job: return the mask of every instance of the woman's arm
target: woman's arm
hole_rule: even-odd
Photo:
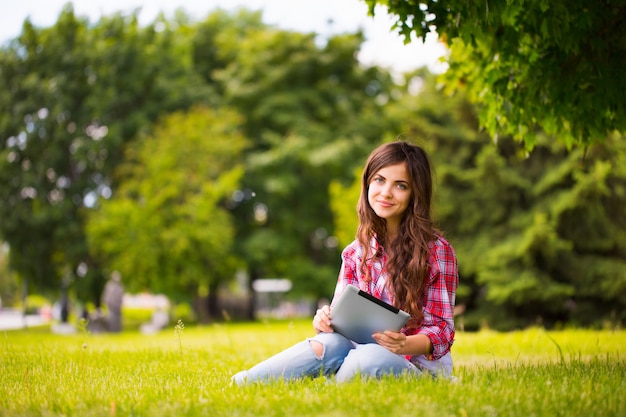
[[[395,353],[410,355],[426,355],[435,360],[440,358],[448,352],[453,343],[455,334],[454,325],[454,309],[458,279],[457,260],[453,249],[445,239],[439,239],[435,244],[431,253],[431,271],[424,299],[423,312],[424,316],[421,327],[414,329],[407,329],[406,335],[400,332],[391,332],[377,333],[374,337],[378,343]]]
[[[453,247],[444,239],[440,238],[435,244],[431,253],[431,269],[430,278],[426,293],[423,310],[424,315],[422,326],[413,333],[422,334],[429,338],[433,346],[431,359],[439,359],[449,351],[453,343],[455,334],[454,319],[454,308],[458,283],[458,271],[457,260]]]
[[[354,259],[354,243],[346,247],[342,253],[342,261],[332,301],[331,306],[325,305],[317,310],[312,323],[316,333],[324,332],[329,333],[334,331],[331,325],[330,316],[331,307],[336,299],[337,300],[348,284],[354,284],[358,285],[356,270],[356,263]]]

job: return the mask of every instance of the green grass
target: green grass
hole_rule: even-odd
[[[53,335],[43,329],[0,333],[0,416],[298,416],[526,416],[626,416],[626,364],[619,351],[626,345],[626,331],[567,330],[552,332],[537,329],[508,333],[488,332],[458,333],[454,349],[456,382],[428,378],[357,381],[339,386],[321,378],[293,383],[277,383],[239,388],[230,386],[231,375],[310,335],[310,320],[290,322],[276,322],[189,327],[177,332],[174,325],[157,335],[145,336],[131,332],[113,335],[91,335],[84,333],[69,336]]]

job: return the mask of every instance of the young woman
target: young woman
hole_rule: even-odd
[[[450,376],[452,371],[450,351],[455,336],[453,316],[458,278],[457,263],[454,250],[434,226],[431,218],[432,182],[431,165],[423,148],[402,141],[383,144],[373,151],[369,157],[362,177],[361,193],[357,207],[359,222],[356,239],[343,250],[341,268],[332,304],[318,309],[313,320],[313,327],[317,335],[299,343],[245,371],[239,372],[231,380],[238,385],[275,379],[291,380],[304,377],[333,376],[337,382],[348,381],[356,376],[367,377],[408,374],[420,375],[425,372],[435,375]],[[349,283],[372,295],[409,313],[412,317],[402,331],[385,331],[372,335],[377,343],[358,344],[333,331],[330,314],[333,304]]]

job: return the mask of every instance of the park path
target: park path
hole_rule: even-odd
[[[39,315],[26,315],[25,317],[21,311],[13,309],[0,309],[0,331],[7,330],[14,330],[43,325],[49,321]]]

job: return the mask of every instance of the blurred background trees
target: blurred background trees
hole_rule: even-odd
[[[394,79],[386,69],[362,66],[355,58],[364,37],[361,33],[335,35],[322,41],[315,35],[280,30],[263,24],[260,13],[243,10],[230,14],[219,9],[197,23],[180,13],[171,21],[162,17],[142,28],[134,15],[112,15],[92,24],[76,16],[69,5],[51,28],[35,28],[26,21],[21,35],[0,50],[0,235],[9,250],[0,255],[0,292],[14,295],[20,283],[56,299],[63,290],[80,302],[97,304],[105,279],[114,269],[122,273],[127,290],[163,292],[178,302],[192,302],[210,320],[221,318],[220,289],[233,288],[238,270],[251,278],[290,278],[294,284],[290,297],[313,300],[331,296],[338,272],[341,249],[354,238],[360,170],[371,148],[400,136],[421,144],[431,153],[437,176],[436,220],[458,252],[461,279],[458,302],[468,308],[461,319],[467,329],[485,325],[506,329],[538,323],[596,325],[623,321],[626,289],[625,147],[622,134],[611,132],[592,140],[570,127],[548,133],[534,125],[532,142],[521,143],[504,128],[495,142],[479,127],[492,117],[466,98],[475,98],[473,91],[444,94],[435,76],[422,69]],[[595,142],[588,150],[569,147],[574,135],[584,144]]]
[[[100,259],[110,272],[116,270],[126,277],[126,289],[135,292],[146,290],[168,294],[174,300],[196,299],[202,290],[216,296],[219,284],[234,276],[237,266],[233,252],[234,227],[232,217],[223,202],[231,197],[238,189],[243,170],[241,154],[246,146],[246,141],[239,129],[241,117],[233,110],[222,108],[218,111],[205,108],[193,108],[188,111],[172,113],[157,125],[150,136],[140,138],[128,147],[125,161],[118,168],[116,178],[118,185],[116,192],[110,199],[101,199],[89,217],[86,229],[89,245],[94,257]],[[208,307],[217,315],[216,302],[214,298]]]

